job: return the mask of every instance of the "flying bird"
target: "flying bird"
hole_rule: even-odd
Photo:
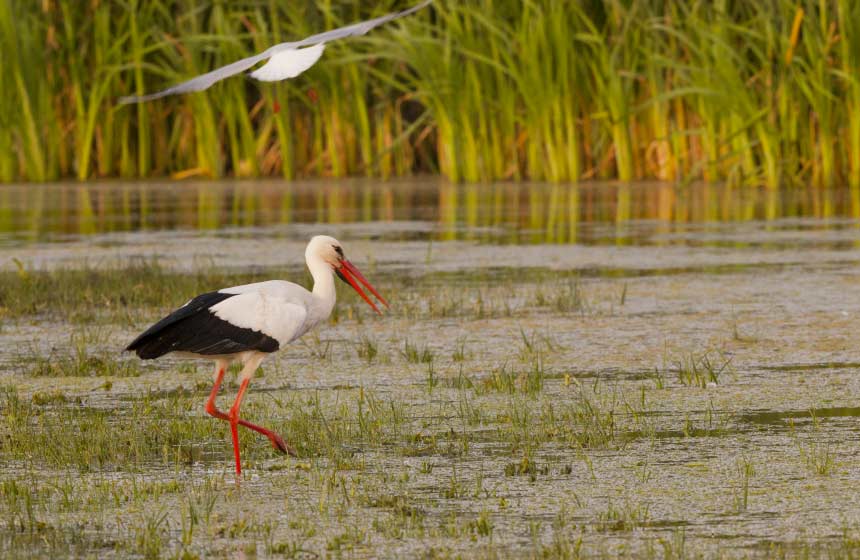
[[[273,280],[232,287],[199,295],[150,327],[127,346],[126,351],[133,351],[143,360],[155,359],[169,353],[190,357],[215,360],[214,384],[204,408],[209,415],[229,422],[234,452],[236,475],[242,474],[238,435],[238,425],[267,436],[276,450],[295,456],[296,452],[281,436],[270,430],[249,422],[239,417],[241,403],[252,376],[265,358],[298,338],[328,318],[335,304],[336,297],[334,275],[350,285],[379,314],[379,309],[361,287],[366,287],[386,308],[389,304],[345,256],[341,243],[329,236],[314,236],[305,250],[306,263],[314,282],[312,292],[292,282]],[[234,361],[244,365],[239,376],[241,383],[234,403],[227,414],[218,409],[215,401],[226,370]]]
[[[250,73],[251,77],[261,81],[279,81],[295,77],[307,70],[319,60],[327,42],[351,36],[363,35],[376,27],[393,20],[413,13],[430,4],[433,0],[426,0],[408,9],[310,36],[298,41],[280,43],[258,54],[242,59],[158,92],[146,95],[121,97],[118,102],[125,104],[149,101],[171,95],[205,90],[217,82],[242,72],[265,60],[266,64]]]

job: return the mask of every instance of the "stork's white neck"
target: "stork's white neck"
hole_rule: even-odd
[[[306,259],[307,265],[314,281],[312,292],[316,305],[315,311],[319,313],[322,318],[328,317],[335,304],[336,298],[336,293],[332,266],[320,257],[316,256],[311,256]]]

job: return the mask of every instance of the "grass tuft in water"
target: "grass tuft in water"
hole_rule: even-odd
[[[416,344],[406,339],[401,354],[408,363],[417,364],[421,363],[428,364],[432,363],[434,359],[434,354],[427,344],[419,348]]]
[[[731,358],[727,358],[717,351],[707,351],[702,353],[689,353],[675,362],[675,367],[679,381],[682,385],[705,388],[711,385],[717,385],[720,380],[720,376],[730,368]]]
[[[376,341],[365,335],[363,335],[359,341],[355,345],[357,356],[369,364],[372,363],[379,353],[377,340]]]
[[[756,474],[755,466],[752,460],[748,457],[740,457],[736,460],[735,467],[735,473],[737,477],[737,482],[734,487],[734,501],[736,510],[740,512],[747,510],[749,506],[750,482]]]
[[[68,349],[61,351],[53,350],[48,357],[31,348],[28,354],[18,357],[24,374],[33,377],[136,377],[142,374],[141,362],[133,357],[123,357],[115,350],[90,350],[95,342],[85,333],[78,332],[70,335]]]

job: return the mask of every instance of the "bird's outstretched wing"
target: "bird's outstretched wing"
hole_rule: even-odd
[[[146,95],[121,97],[118,103],[125,104],[149,101],[171,95],[205,90],[217,82],[249,69],[259,62],[270,59],[268,63],[250,75],[255,78],[264,81],[275,81],[294,77],[311,67],[320,58],[325,43],[350,36],[363,35],[379,25],[415,12],[430,4],[433,0],[425,0],[417,5],[405,10],[388,14],[372,19],[313,35],[299,41],[280,43],[263,52],[237,61],[158,92]]]

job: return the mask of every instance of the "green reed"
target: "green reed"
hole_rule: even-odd
[[[0,71],[0,180],[42,181],[64,177],[201,176],[393,176],[436,171],[453,180],[475,182],[503,179],[563,181],[596,178],[726,181],[771,186],[798,184],[860,186],[860,4],[846,0],[776,0],[767,3],[616,1],[571,4],[562,0],[473,1],[438,0],[427,10],[361,37],[329,44],[324,60],[298,79],[277,84],[258,84],[238,77],[212,87],[211,91],[132,106],[117,106],[118,96],[152,91],[258,51],[267,45],[406,6],[411,2],[390,0],[363,7],[354,0],[325,0],[296,7],[269,0],[251,3],[214,2],[201,7],[187,0],[74,2],[70,0],[10,1],[0,6],[0,45],[7,54]]]

